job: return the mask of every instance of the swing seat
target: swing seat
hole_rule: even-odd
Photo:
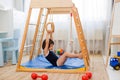
[[[32,60],[22,64],[21,66],[29,68],[39,68],[52,69],[72,69],[83,68],[84,67],[84,63],[83,59],[75,58],[68,58],[63,66],[54,66],[48,61],[46,59],[44,56],[44,54],[43,56],[42,54],[38,56]]]

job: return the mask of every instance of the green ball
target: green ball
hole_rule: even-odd
[[[60,55],[60,51],[58,50],[57,49],[57,54]]]
[[[57,49],[57,53],[58,55],[62,55],[64,53],[63,49]]]

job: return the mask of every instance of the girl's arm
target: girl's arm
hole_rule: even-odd
[[[53,33],[51,31],[50,35],[50,39],[54,40],[53,39]]]
[[[49,37],[50,33],[48,32],[47,31],[46,38],[46,44],[44,50],[44,55],[46,56],[49,50],[48,51],[49,41]]]
[[[50,34],[50,39],[54,40],[53,39],[53,31],[49,30],[48,29],[49,36]]]

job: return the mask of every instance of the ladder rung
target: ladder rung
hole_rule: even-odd
[[[113,38],[120,38],[120,35],[112,35]]]
[[[40,35],[36,35],[39,37],[43,34],[38,34]]]
[[[112,45],[120,45],[120,42],[115,42],[117,43],[109,43]]]
[[[35,25],[37,24],[31,23],[28,25]]]
[[[31,47],[33,46],[31,45],[28,45],[24,46],[24,48]]]
[[[28,25],[36,25],[38,24],[31,23]],[[45,24],[41,22],[39,22],[42,24]]]
[[[41,22],[39,23],[43,24],[45,23]]]
[[[42,14],[42,16],[47,16],[44,14]]]
[[[39,30],[38,33],[38,34],[42,34],[43,32],[43,30]]]

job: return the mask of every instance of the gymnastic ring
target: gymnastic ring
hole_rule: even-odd
[[[46,30],[48,33],[48,25],[51,25],[51,31],[54,32],[54,23],[52,22],[48,22],[46,25]]]

